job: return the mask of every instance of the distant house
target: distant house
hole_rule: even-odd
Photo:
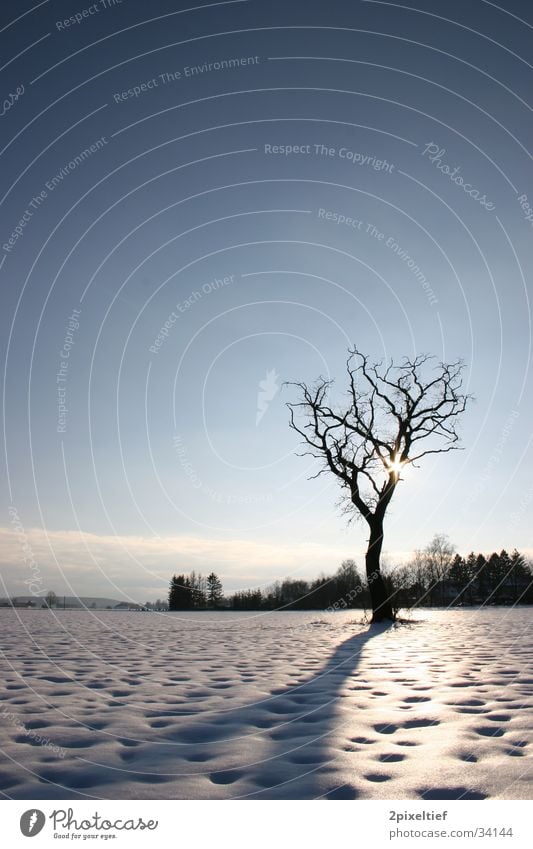
[[[125,602],[121,602],[112,608],[120,611],[131,610],[140,610],[143,608],[140,604]]]

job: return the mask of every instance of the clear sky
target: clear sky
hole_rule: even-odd
[[[531,154],[531,7],[525,0],[422,3],[248,0],[227,3],[119,2],[11,2],[1,8],[3,114],[1,118],[2,206],[0,260],[4,378],[3,492],[0,519],[0,595],[35,590],[147,599],[163,596],[173,570],[217,571],[228,589],[333,571],[346,556],[361,561],[367,529],[346,523],[337,506],[340,490],[327,476],[308,481],[317,467],[298,455],[298,437],[289,429],[286,405],[295,395],[283,382],[331,376],[342,393],[346,347],[352,344],[377,359],[428,352],[443,360],[465,358],[467,390],[477,397],[463,421],[463,452],[429,459],[400,484],[388,518],[385,546],[389,563],[403,560],[438,532],[447,532],[460,551],[514,548],[532,552],[532,399],[530,354],[533,193]]]

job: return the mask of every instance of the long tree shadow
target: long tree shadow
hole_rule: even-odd
[[[345,692],[350,680],[356,681],[356,674],[364,649],[370,640],[388,630],[390,624],[373,625],[343,642],[316,673],[288,687],[272,690],[271,698],[235,711],[228,719],[235,748],[242,758],[240,767],[210,773],[210,780],[215,784],[235,785],[230,795],[235,798],[296,799],[309,799],[319,797],[350,799],[357,798],[357,790],[349,783],[338,785],[334,777],[337,770],[331,763],[339,753],[332,746],[332,736],[338,733],[340,725],[349,720],[343,710]],[[258,733],[258,742],[250,748],[246,743],[253,735],[254,726]],[[261,755],[251,762],[246,757],[247,750]],[[241,719],[243,736],[236,733]],[[245,779],[246,787],[255,789],[244,790],[240,779]]]
[[[143,798],[263,798],[268,799],[357,798],[356,788],[348,781],[339,786],[338,768],[331,763],[340,755],[339,739],[358,718],[352,690],[369,686],[356,676],[362,655],[369,641],[385,632],[389,625],[372,625],[341,643],[322,666],[311,674],[306,672],[321,654],[323,647],[319,640],[310,656],[303,651],[291,670],[291,682],[286,686],[265,691],[263,684],[256,685],[263,694],[250,703],[230,707],[202,705],[203,697],[211,698],[210,691],[200,695],[199,701],[192,697],[175,705],[166,701],[158,705],[139,707],[137,714],[126,715],[121,736],[110,735],[107,753],[99,753],[83,747],[75,750],[76,754],[60,763],[39,763],[28,773],[34,776],[31,787],[23,783],[23,798],[129,798],[133,794]],[[143,718],[151,727],[147,735]],[[20,797],[16,787],[11,797]],[[295,639],[295,657],[298,652],[298,643]]]

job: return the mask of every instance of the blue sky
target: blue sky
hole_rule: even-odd
[[[385,549],[392,564],[445,531],[460,550],[531,549],[531,454],[530,305],[532,233],[527,204],[532,204],[528,49],[532,26],[526,2],[425,3],[418,11],[392,3],[219,3],[180,14],[175,3],[142,4],[133,0],[63,24],[84,5],[47,2],[20,18],[20,4],[3,3],[0,37],[12,62],[3,69],[4,91],[14,94],[2,116],[2,327],[4,371],[4,475],[0,559],[4,591],[21,593],[38,568],[42,589],[149,599],[162,595],[173,570],[217,571],[228,588],[333,571],[345,556],[361,560],[367,532],[362,525],[347,526],[336,505],[340,493],[333,480],[307,480],[317,467],[301,456],[285,405],[295,394],[284,382],[330,376],[342,395],[346,347],[355,344],[376,360],[428,352],[445,361],[464,357],[467,389],[477,397],[463,421],[463,452],[427,460],[400,485],[388,519]]]

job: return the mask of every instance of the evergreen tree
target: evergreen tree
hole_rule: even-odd
[[[181,610],[193,608],[193,597],[190,579],[181,573],[180,575],[174,575],[171,580],[168,603],[169,605],[169,610]]]
[[[190,576],[185,576],[183,580],[182,607],[182,609],[192,609],[194,606],[194,586],[193,581]]]
[[[505,549],[502,549],[498,557],[497,571],[495,576],[496,580],[495,593],[495,600],[500,603],[511,600],[512,592],[511,587],[512,583],[511,578],[512,569],[511,558]]]
[[[475,563],[475,577],[476,595],[475,602],[485,602],[488,594],[487,579],[487,562],[485,558],[482,554],[478,554]]]
[[[469,573],[467,565],[463,557],[458,554],[456,554],[452,563],[448,576],[449,581],[456,593],[455,603],[460,602],[464,603],[468,588],[469,580]]]
[[[499,555],[495,552],[493,552],[488,559],[486,564],[485,571],[487,582],[487,596],[485,600],[495,603],[497,602],[500,588],[500,581],[501,567]]]
[[[207,587],[207,603],[210,608],[215,608],[219,607],[223,596],[223,587],[221,582],[217,575],[212,571],[208,576],[206,581]]]
[[[180,603],[179,605],[181,588],[179,582],[181,577],[182,580],[184,576],[178,576],[174,575],[171,579],[170,584],[168,598],[168,604],[169,610],[176,610],[180,609]]]
[[[516,602],[531,603],[532,589],[532,574],[526,563],[524,557],[515,549],[511,552],[510,561],[511,569],[510,576],[512,587],[512,601]]]
[[[468,585],[465,591],[465,595],[470,605],[474,604],[474,598],[476,590],[477,562],[477,557],[474,552],[470,552],[466,559],[466,570],[468,577]]]

